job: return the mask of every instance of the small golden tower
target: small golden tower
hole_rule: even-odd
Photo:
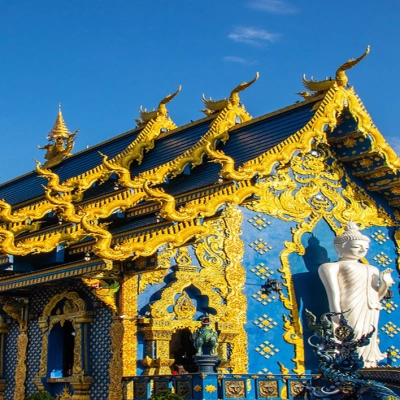
[[[40,150],[41,149],[47,149],[45,156],[46,161],[43,166],[45,168],[49,168],[53,167],[57,165],[66,157],[70,156],[73,147],[75,142],[75,137],[78,131],[78,130],[72,133],[69,131],[64,121],[61,109],[61,104],[60,102],[58,114],[54,125],[47,137],[49,144],[42,147],[38,146]]]

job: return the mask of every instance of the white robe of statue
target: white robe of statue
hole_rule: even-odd
[[[330,312],[344,312],[349,325],[353,328],[357,339],[375,329],[369,345],[358,349],[359,354],[363,357],[366,368],[376,367],[378,362],[386,357],[379,349],[377,336],[378,330],[379,312],[382,307],[380,301],[394,282],[391,276],[391,270],[387,269],[381,273],[377,267],[361,263],[358,260],[366,256],[369,246],[369,238],[361,234],[354,223],[349,223],[344,234],[339,236],[335,240],[335,247],[340,259],[336,262],[322,264],[319,269],[319,274],[328,296]]]

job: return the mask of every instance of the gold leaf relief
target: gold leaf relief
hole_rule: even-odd
[[[17,358],[18,362],[16,366],[15,375],[15,379],[14,400],[21,400],[25,399],[25,384],[27,367],[26,364],[26,358],[28,342],[28,336],[26,332],[20,332],[17,342],[18,353]]]
[[[108,400],[120,400],[122,397],[122,378],[123,374],[122,351],[122,347],[124,331],[124,327],[123,323],[119,320],[114,320],[111,326],[110,332],[111,340],[111,349],[112,358],[109,365],[109,370],[110,382],[109,387]]]
[[[193,319],[196,312],[196,308],[193,302],[185,291],[184,291],[182,295],[178,298],[174,307],[174,311],[176,315],[178,320],[186,319],[191,320]]]
[[[226,296],[228,288],[227,282],[225,276],[225,254],[223,249],[224,245],[224,227],[222,219],[214,220],[204,224],[209,227],[210,234],[205,237],[193,246],[195,251],[196,256],[201,266],[199,273],[200,277],[214,287],[214,289],[218,290],[222,297]]]
[[[226,277],[229,287],[229,291],[226,297],[227,309],[227,315],[221,320],[230,322],[237,326],[239,334],[235,336],[232,342],[231,355],[231,368],[233,373],[246,373],[248,369],[248,342],[247,333],[244,328],[244,324],[246,323],[247,299],[244,293],[245,275],[245,271],[242,264],[244,253],[244,244],[240,237],[242,233],[241,226],[243,217],[239,207],[228,205],[222,214],[226,227],[226,231],[224,243],[224,250],[226,257]]]
[[[356,146],[358,141],[353,138],[346,138],[343,142],[344,146],[347,148],[351,148]]]
[[[246,372],[248,363],[247,346],[247,336],[243,326],[246,321],[247,300],[243,292],[245,275],[241,262],[244,251],[244,246],[240,238],[242,216],[240,210],[229,205],[218,220],[203,223],[208,233],[194,247],[194,251],[201,261],[201,266],[192,266],[191,248],[185,247],[179,248],[175,257],[177,264],[173,270],[174,278],[171,284],[161,289],[160,299],[151,305],[151,323],[143,328],[144,336],[156,341],[157,355],[161,354],[160,363],[167,364],[173,362],[169,359],[168,340],[174,330],[186,327],[193,332],[200,323],[193,320],[196,310],[193,302],[186,292],[187,287],[193,286],[204,296],[208,297],[208,306],[213,312],[213,322],[219,323],[220,337],[224,338],[224,342],[219,344],[219,354],[227,354],[223,347],[229,342],[231,346],[231,356],[229,362],[229,368],[236,372]],[[161,335],[159,330],[162,325],[165,335]],[[153,374],[156,369],[149,368],[148,372]],[[173,312],[168,312],[169,306],[173,306]],[[145,358],[142,362],[153,365]],[[208,274],[201,275],[201,271],[208,271]],[[203,250],[208,254],[204,257],[201,253]]]
[[[171,258],[175,255],[176,249],[169,247],[165,247],[159,251],[157,255],[157,263],[156,269],[144,272],[140,275],[139,284],[139,293],[143,293],[146,289],[148,285],[154,285],[162,283],[166,274],[167,274],[170,267],[170,262]],[[140,259],[141,265],[144,263],[143,269],[146,265],[145,257],[142,257],[135,261],[135,265]]]
[[[369,158],[365,158],[359,161],[360,165],[364,168],[368,168],[372,166],[373,164],[373,160]]]
[[[186,247],[182,247],[180,248],[179,248],[175,258],[176,263],[181,267],[190,267],[192,264],[192,259],[189,253],[189,249]]]

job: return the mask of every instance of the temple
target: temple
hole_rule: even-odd
[[[43,152],[44,160],[36,162],[35,170],[0,186],[0,344],[0,399],[22,400],[40,390],[60,399],[100,400],[145,399],[169,387],[184,399],[304,399],[306,384],[318,375],[318,361],[308,340],[306,309],[319,316],[329,311],[328,300],[317,271],[320,265],[337,259],[332,243],[350,220],[371,240],[366,263],[398,271],[400,238],[400,160],[373,122],[353,88],[348,84],[347,71],[368,55],[369,49],[360,57],[339,66],[335,78],[324,81],[302,79],[307,92],[301,92],[301,101],[253,119],[244,105],[258,77],[237,86],[221,101],[203,99],[205,117],[178,128],[166,109],[181,89],[161,100],[154,111],[141,110],[136,128],[72,155],[74,141],[80,139],[76,132],[70,133],[60,110]],[[382,299],[378,331],[379,345],[386,358],[375,368],[362,370],[367,376],[390,385],[400,384],[400,303],[398,273],[392,273],[396,284]],[[193,336],[206,317],[208,328],[217,333],[215,373],[199,373]]]

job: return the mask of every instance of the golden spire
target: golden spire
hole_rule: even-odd
[[[61,103],[59,103],[59,109],[58,113],[57,118],[53,127],[47,137],[48,140],[53,140],[58,137],[68,138],[69,137],[71,133],[68,129],[63,118],[61,108]]]
[[[71,156],[71,151],[74,145],[76,135],[78,130],[72,133],[67,128],[62,115],[61,106],[60,102],[59,107],[58,116],[52,129],[49,133],[47,137],[49,143],[42,147],[38,146],[38,148],[42,150],[46,150],[45,159],[48,161],[42,166],[45,168],[50,168],[57,165],[66,157]]]

